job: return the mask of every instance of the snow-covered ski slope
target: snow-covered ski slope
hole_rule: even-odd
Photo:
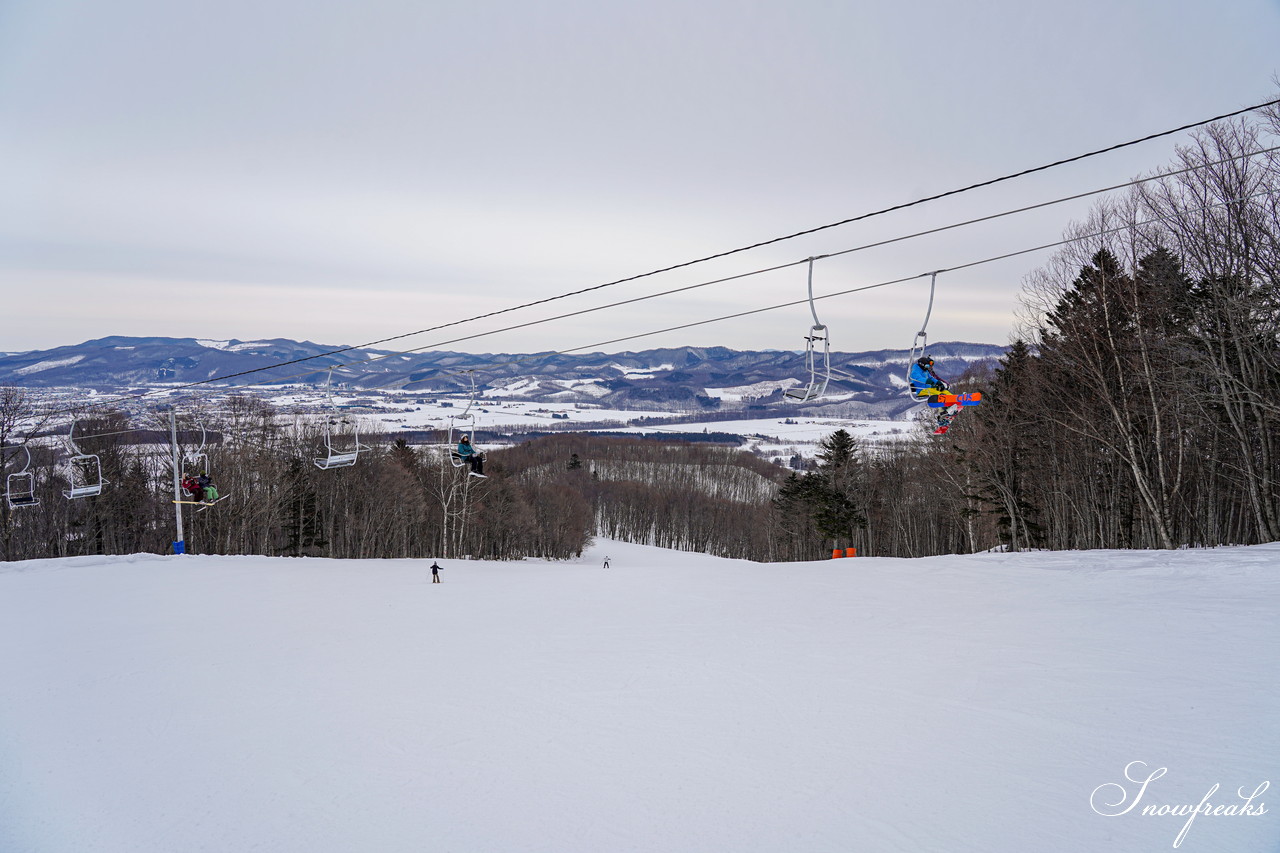
[[[181,853],[207,851],[604,853],[608,851],[809,853],[1162,851],[1172,849],[1189,818],[1141,813],[1148,806],[1196,807],[1204,800],[1238,813],[1196,816],[1178,849],[1210,853],[1280,850],[1279,789],[1241,799],[1279,776],[1280,545],[1200,551],[1001,554],[912,560],[868,559],[765,565],[601,541],[576,563],[443,561],[443,584],[430,583],[429,561],[344,561],[242,557],[102,557],[0,564],[0,849],[6,853]]]

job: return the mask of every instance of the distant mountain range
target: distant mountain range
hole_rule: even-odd
[[[222,386],[299,384],[323,386],[332,367],[334,383],[350,389],[437,393],[466,391],[472,380],[489,397],[599,404],[610,408],[685,411],[740,409],[782,404],[784,389],[809,382],[804,354],[790,351],[740,351],[719,347],[684,347],[611,354],[476,354],[442,351],[407,354],[375,349],[357,349],[280,339],[244,342],[152,337],[109,337],[49,350],[0,354],[0,384],[33,388],[78,387],[106,391],[162,385],[210,382]],[[902,349],[832,354],[832,365],[838,372],[823,398],[807,408],[848,417],[894,417],[910,405],[902,393],[908,353]],[[984,344],[945,342],[929,346],[940,375],[955,377],[972,363],[1000,358],[1007,347]]]

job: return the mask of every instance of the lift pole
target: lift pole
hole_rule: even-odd
[[[181,486],[181,467],[176,425],[176,412],[173,406],[169,406],[171,433],[171,442],[173,473],[174,499],[176,522],[176,538],[172,545],[174,554],[185,554],[185,543],[183,527],[183,522]]]

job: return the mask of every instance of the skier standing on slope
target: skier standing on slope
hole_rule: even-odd
[[[441,569],[434,561],[431,567],[432,573],[432,583],[441,583],[439,573]]]

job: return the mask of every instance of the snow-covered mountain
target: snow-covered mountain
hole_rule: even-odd
[[[9,853],[176,853],[182,851],[585,853],[852,853],[1017,853],[1274,851],[1279,835],[1273,788],[1247,799],[1277,776],[1280,692],[1273,665],[1280,652],[1280,545],[1169,552],[1068,552],[759,564],[599,540],[581,559],[562,563],[442,560],[442,584],[431,584],[429,561],[135,555],[0,563],[0,849]]]
[[[442,351],[408,354],[276,339],[250,342],[170,338],[108,337],[72,346],[0,356],[0,384],[33,387],[90,387],[108,390],[156,384],[202,382],[240,374],[227,384],[251,382],[294,382],[324,384],[328,368],[334,367],[334,381],[356,389],[398,389],[430,392],[459,389],[473,378],[487,395],[553,402],[587,402],[628,409],[680,407],[711,410],[781,402],[784,389],[809,380],[802,353],[786,351],[740,351],[717,347],[684,347],[609,354],[476,354]],[[902,399],[907,353],[901,349],[833,354],[831,363],[846,377],[833,380],[822,405],[840,404],[843,414],[858,416],[893,416],[906,405]],[[971,363],[998,358],[1007,348],[985,344],[939,343],[929,348],[943,376],[957,376]]]

